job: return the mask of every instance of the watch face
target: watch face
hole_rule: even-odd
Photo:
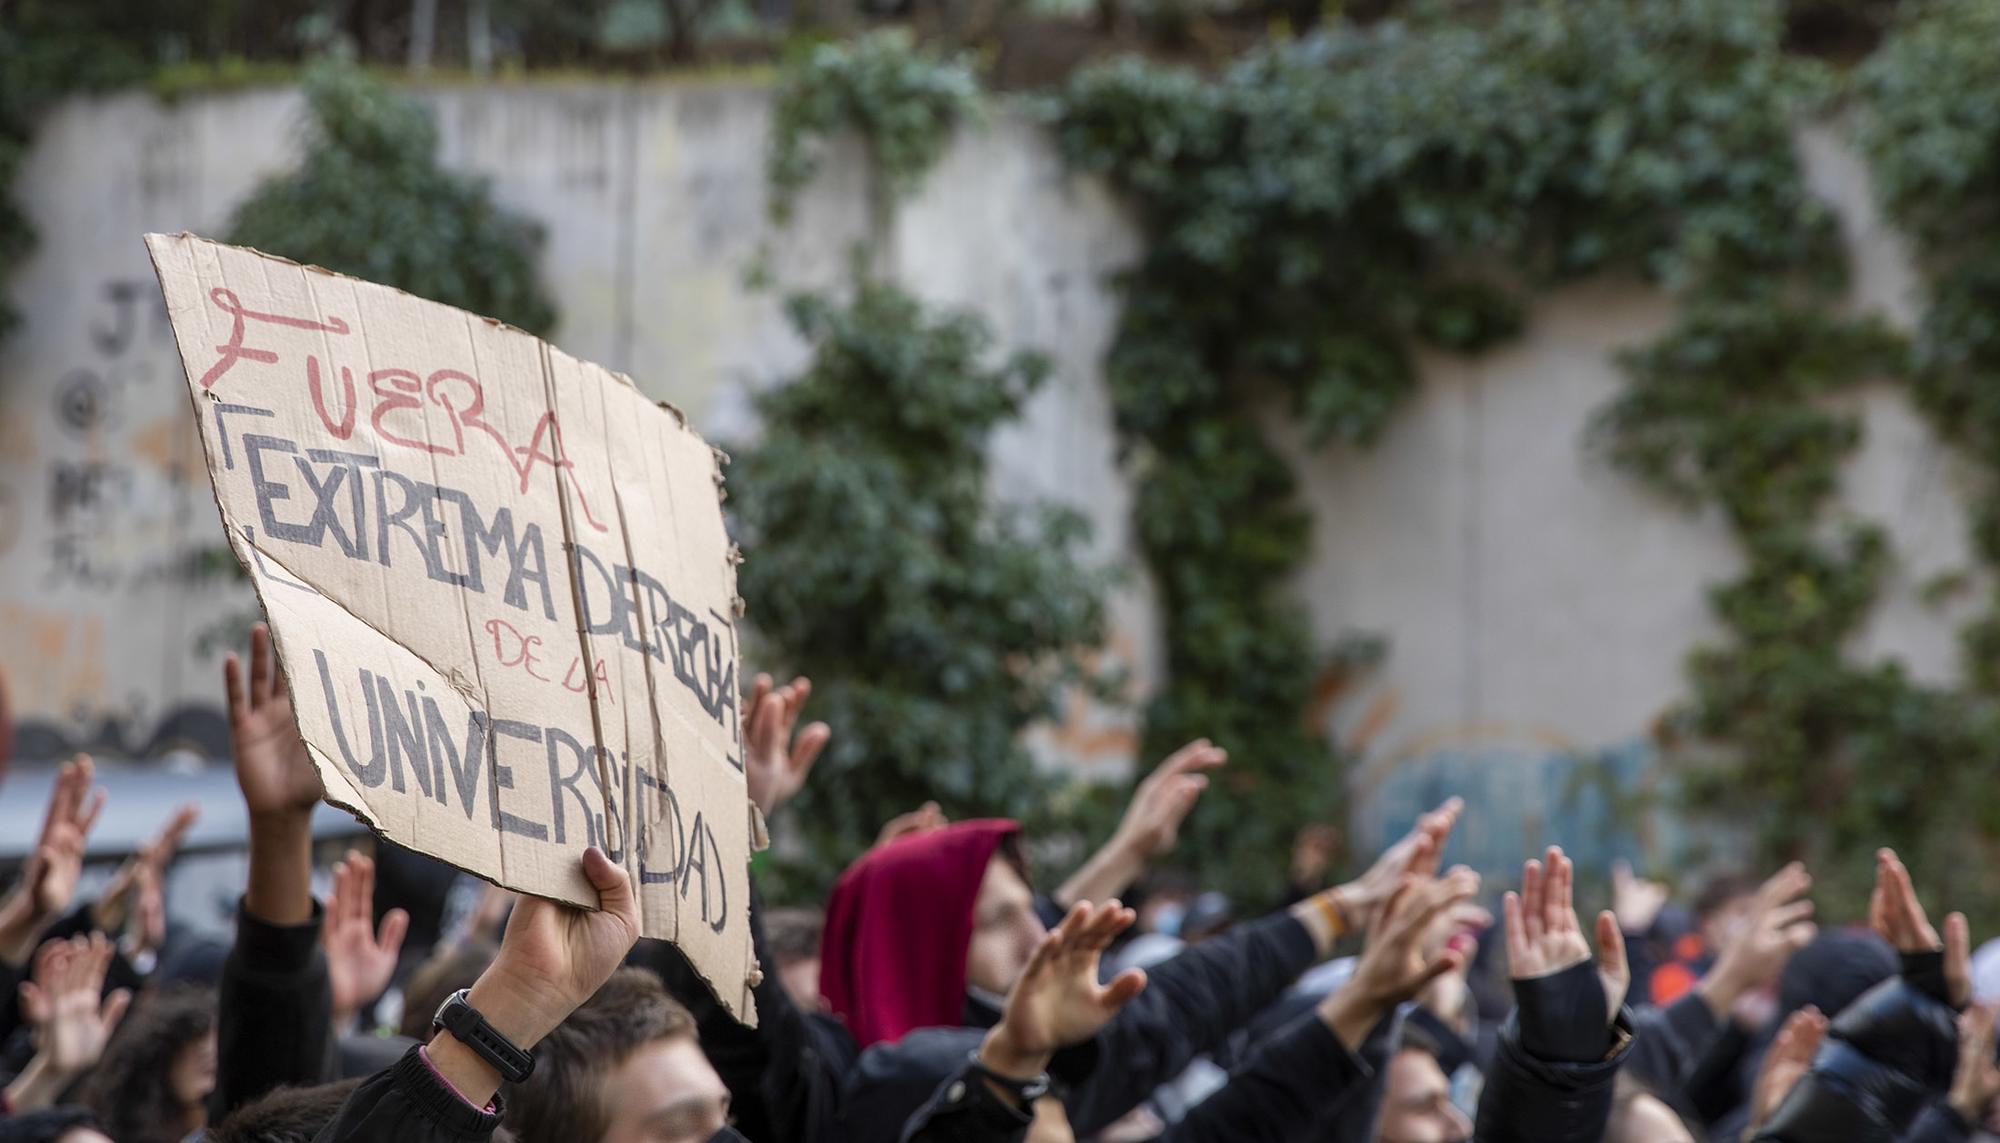
[[[464,1003],[469,990],[462,989],[449,995],[439,1007],[434,1015],[432,1026],[434,1030],[446,1027],[448,1014],[457,1006]]]

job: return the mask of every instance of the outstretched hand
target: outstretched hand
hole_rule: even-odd
[[[1902,954],[1944,952],[1944,978],[1950,1004],[1964,1009],[1971,999],[1969,924],[1962,912],[1948,914],[1942,940],[1917,898],[1907,869],[1892,849],[1884,848],[1877,852],[1877,881],[1870,898],[1869,915],[1871,928]]]
[[[1469,953],[1463,944],[1453,941],[1435,941],[1430,938],[1438,920],[1471,899],[1478,890],[1480,878],[1468,869],[1458,866],[1441,878],[1409,874],[1381,907],[1361,955],[1349,979],[1320,1005],[1320,1015],[1348,1048],[1356,1050],[1383,1016],[1439,978],[1464,966]]]
[[[767,819],[799,792],[819,754],[830,740],[831,730],[824,722],[813,722],[793,733],[812,686],[810,680],[802,676],[776,689],[769,674],[758,674],[744,706],[749,715],[745,727],[745,776],[750,798]]]
[[[1752,1090],[1750,1126],[1753,1130],[1764,1124],[1808,1071],[1828,1027],[1828,1021],[1816,1008],[1809,1006],[1793,1012],[1783,1024],[1759,1068]]]
[[[334,866],[332,890],[327,900],[320,938],[326,961],[332,997],[332,1014],[335,1028],[346,1028],[364,1003],[381,993],[392,979],[410,920],[408,913],[398,907],[384,914],[378,933],[373,916],[375,871],[373,860],[351,849],[343,862]]]
[[[53,784],[42,825],[18,883],[0,905],[0,960],[17,966],[24,964],[33,949],[35,937],[69,907],[80,878],[87,840],[107,797],[102,789],[94,789],[94,763],[88,755],[78,755],[62,765]]]
[[[1629,860],[1614,861],[1611,869],[1612,909],[1625,933],[1638,936],[1649,930],[1669,899],[1669,888],[1663,883],[1637,877]]]
[[[1559,847],[1550,846],[1543,861],[1529,860],[1524,866],[1520,893],[1508,892],[1502,900],[1510,978],[1518,981],[1550,976],[1592,959],[1590,943],[1583,934],[1573,904],[1574,864]],[[1622,933],[1614,913],[1605,910],[1597,919],[1597,971],[1604,990],[1609,1019],[1616,1020],[1631,980]]]
[[[143,882],[150,876],[154,888],[163,885],[168,868],[187,831],[199,816],[199,805],[188,803],[177,808],[157,835],[124,862],[92,906],[93,924],[98,931],[112,933],[123,927],[136,900],[143,895]]]
[[[1743,995],[1774,983],[1791,955],[1812,941],[1818,932],[1812,920],[1815,905],[1803,896],[1810,890],[1813,880],[1802,864],[1792,862],[1765,881],[1753,896],[1747,918],[1719,954],[1717,962],[1696,988],[1719,1018],[1729,1013]]]
[[[1365,873],[1335,890],[1350,930],[1366,931],[1373,927],[1377,911],[1402,884],[1405,875],[1434,876],[1454,825],[1463,812],[1464,804],[1462,798],[1452,797],[1421,817],[1412,829],[1382,853]]]
[[[1221,766],[1228,760],[1227,751],[1204,738],[1186,744],[1167,757],[1138,786],[1114,836],[1114,842],[1129,846],[1141,860],[1150,861],[1170,852],[1177,842],[1178,831],[1210,782],[1206,772]]]
[[[1147,984],[1143,970],[1129,969],[1104,985],[1098,982],[1098,963],[1105,948],[1137,919],[1134,911],[1112,901],[1094,907],[1088,902],[1078,902],[1053,931],[1044,936],[1006,998],[1000,1023],[989,1033],[980,1051],[982,1062],[997,1073],[1015,1078],[1029,1078],[1043,1071],[1055,1050],[1089,1039]]]
[[[307,816],[325,792],[298,730],[282,670],[278,667],[267,625],[258,622],[251,631],[248,679],[244,680],[241,662],[233,652],[226,657],[223,670],[232,749],[238,783],[251,818],[271,816]]]
[[[1979,1125],[1983,1123],[1991,1106],[2000,1095],[2000,1068],[1995,1061],[1995,1035],[1996,1007],[1985,1004],[1969,1006],[1961,1015],[1958,1024],[1958,1057],[1953,1081],[1949,1093],[1949,1103],[1968,1124]]]
[[[46,943],[35,957],[33,980],[20,985],[21,1014],[33,1028],[34,1059],[7,1091],[10,1107],[19,1112],[49,1105],[64,1088],[97,1063],[132,997],[123,988],[105,996],[101,992],[114,947],[102,933]]]

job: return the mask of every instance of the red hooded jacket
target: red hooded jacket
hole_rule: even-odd
[[[892,1042],[918,1028],[961,1025],[966,1001],[966,964],[976,898],[988,865],[1003,841],[1019,832],[1018,823],[1001,820],[974,820],[903,838],[867,852],[844,872],[830,896],[822,941],[820,988],[833,1013],[842,1018],[862,1050],[878,1042]]]

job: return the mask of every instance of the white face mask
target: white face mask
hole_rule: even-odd
[[[1186,915],[1186,905],[1179,903],[1171,903],[1160,906],[1152,915],[1152,927],[1155,932],[1168,936],[1178,936]]]

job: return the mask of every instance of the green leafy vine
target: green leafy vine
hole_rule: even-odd
[[[772,131],[767,167],[771,216],[779,223],[789,222],[800,191],[817,175],[827,141],[847,131],[855,132],[868,147],[879,182],[877,209],[913,192],[948,147],[959,126],[978,115],[980,87],[967,59],[938,57],[917,47],[907,29],[884,29],[846,43],[821,43],[781,73],[775,94]]]
[[[1198,730],[1231,744],[1240,796],[1207,806],[1190,840],[1200,862],[1261,885],[1291,829],[1331,806],[1342,780],[1319,730],[1302,724],[1324,653],[1305,634],[1287,586],[1307,554],[1307,521],[1288,469],[1256,426],[1258,405],[1283,400],[1312,442],[1369,443],[1415,384],[1414,345],[1474,353],[1516,332],[1534,290],[1588,273],[1639,272],[1681,299],[1685,316],[1661,340],[1630,355],[1631,389],[1604,413],[1598,438],[1617,464],[1690,503],[1720,502],[1746,548],[1750,570],[1712,596],[1729,638],[1691,657],[1693,748],[1674,752],[1693,793],[1710,792],[1705,773],[1754,775],[1767,851],[1796,851],[1825,800],[1812,776],[1829,756],[1891,754],[1891,718],[1930,701],[1894,671],[1847,666],[1841,648],[1870,605],[1887,554],[1879,533],[1857,525],[1828,540],[1819,519],[1859,424],[1815,402],[1896,366],[1899,341],[1879,324],[1843,320],[1830,308],[1845,275],[1833,214],[1804,187],[1791,133],[1823,85],[1815,67],[1784,55],[1781,6],[1732,0],[1585,0],[1561,5],[1514,5],[1492,18],[1347,27],[1252,56],[1215,80],[1127,60],[1078,75],[1064,94],[1055,131],[1074,165],[1107,176],[1136,202],[1151,242],[1125,284],[1127,310],[1105,370],[1140,483],[1139,533],[1168,617],[1169,677],[1148,722],[1154,748]]]

